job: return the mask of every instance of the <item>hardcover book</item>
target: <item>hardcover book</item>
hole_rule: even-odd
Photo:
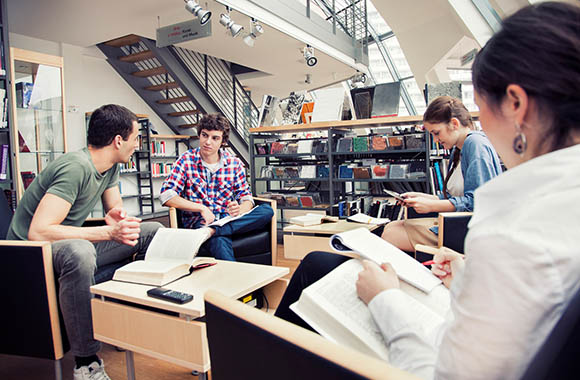
[[[416,134],[412,134],[404,135],[404,137],[405,145],[406,149],[424,149],[425,147],[425,135],[422,133],[414,133]]]
[[[342,264],[318,281],[303,290],[299,300],[291,305],[291,309],[318,332],[328,339],[388,361],[388,350],[383,337],[368,308],[358,296],[356,290],[356,283],[358,275],[363,268],[360,259],[351,259]],[[371,233],[365,228],[359,228],[331,236],[330,242],[332,249],[338,252],[348,252],[381,264],[388,261],[393,266],[401,281],[401,290],[417,301],[413,303],[415,313],[425,320],[431,322],[428,328],[432,332],[442,323],[449,309],[450,299],[449,292],[433,274],[417,261],[379,237]]]
[[[388,139],[388,144],[389,150],[400,150],[404,149],[404,140],[403,136],[389,136]]]
[[[398,115],[400,96],[400,82],[393,82],[391,83],[387,83],[377,84],[374,91],[371,116],[372,118]]]
[[[386,150],[387,148],[387,142],[385,137],[383,136],[373,136],[372,139],[372,149],[375,150]]]
[[[345,138],[340,138],[337,143],[337,152],[351,152],[352,150],[352,142],[354,140],[350,137],[343,137]]]
[[[0,180],[4,180],[7,179],[8,164],[9,158],[9,146],[6,144],[2,144],[1,148],[0,157]]]
[[[270,149],[270,154],[282,154],[284,150],[285,147],[285,143],[281,142],[272,142]]]
[[[368,137],[364,136],[353,137],[353,152],[360,152],[367,151],[369,150],[368,141]]]
[[[354,178],[359,179],[370,179],[371,177],[370,168],[366,167],[355,167],[351,170],[353,170],[353,174]]]
[[[116,270],[112,279],[114,280],[158,286],[162,286],[190,273],[193,266],[209,262],[215,262],[214,258],[195,258],[201,245],[211,236],[208,228],[190,229],[160,228],[156,233],[148,247],[144,260],[134,261]]]
[[[379,164],[377,165],[373,165],[371,168],[372,178],[375,179],[384,179],[388,178],[389,168],[389,164]]]

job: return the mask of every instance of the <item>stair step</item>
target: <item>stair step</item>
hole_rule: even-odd
[[[157,99],[156,103],[161,104],[172,104],[186,102],[191,101],[191,98],[187,96],[183,96],[181,97],[177,97],[164,99],[158,100]]]
[[[122,37],[105,42],[106,45],[116,47],[120,47],[128,45],[132,45],[138,43],[142,39],[138,36],[134,34],[130,34],[123,37]]]
[[[119,56],[119,60],[125,62],[130,62],[132,63],[154,58],[154,53],[150,50],[140,52],[124,56]]]
[[[167,71],[165,67],[160,66],[155,68],[133,72],[132,75],[139,77],[148,77],[158,75],[162,75],[167,73]]]
[[[145,86],[145,90],[154,91],[161,91],[163,90],[177,88],[181,86],[176,82],[169,82],[167,83],[163,83],[158,85],[154,85],[146,87]]]
[[[168,116],[178,117],[181,116],[195,115],[201,113],[201,111],[197,110],[190,110],[186,111],[174,112],[168,113]]]
[[[189,129],[196,128],[198,125],[198,123],[193,123],[195,124],[186,124],[178,125],[179,128],[184,129]]]

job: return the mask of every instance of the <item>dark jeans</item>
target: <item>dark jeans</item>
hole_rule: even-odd
[[[265,204],[260,204],[252,212],[240,218],[221,226],[211,227],[215,229],[215,234],[201,246],[203,249],[209,251],[214,258],[223,260],[236,261],[234,255],[232,244],[232,235],[245,233],[262,228],[271,220],[274,213],[271,207]],[[201,220],[195,223],[194,228],[198,228],[203,227]]]
[[[145,253],[149,244],[156,232],[162,225],[155,222],[144,222],[140,225],[141,230],[137,245],[133,247],[113,241],[105,241],[93,243],[82,239],[69,239],[52,242],[53,267],[59,282],[59,302],[72,352],[76,356],[86,357],[97,353],[100,348],[100,343],[94,339],[91,309],[91,294],[89,289],[94,283],[94,273],[97,268],[112,263],[122,261],[132,256],[136,253]]]
[[[350,257],[332,253],[315,251],[308,254],[302,261],[297,268],[291,279],[287,288],[275,313],[275,316],[305,328],[312,330],[312,328],[288,307],[298,300],[303,290],[307,287],[326,275],[341,264],[350,259]]]

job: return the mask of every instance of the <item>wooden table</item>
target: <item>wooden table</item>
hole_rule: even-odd
[[[334,234],[362,227],[367,228],[371,231],[379,227],[376,225],[372,225],[353,222],[349,222],[345,220],[341,220],[335,223],[324,223],[317,225],[309,226],[289,225],[283,229],[284,245],[284,256],[288,259],[303,259],[309,252],[316,251],[327,251],[332,252],[329,242],[329,238]]]
[[[197,319],[205,315],[203,298],[206,291],[211,289],[233,298],[238,299],[262,287],[270,307],[276,307],[285,289],[287,281],[280,278],[289,273],[289,268],[217,260],[217,265],[196,271],[189,276],[164,287],[191,294],[195,297],[191,302],[181,305],[149,297],[145,294],[152,286],[113,281],[105,282],[91,287],[91,292],[97,296],[91,300],[94,334],[95,339],[126,349],[127,367],[127,377],[132,380],[135,378],[134,371],[133,352],[139,353],[171,362],[199,372],[202,380],[210,368],[210,363],[205,324]]]

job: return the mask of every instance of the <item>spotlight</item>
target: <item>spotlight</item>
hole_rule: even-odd
[[[201,6],[194,0],[184,0],[186,4],[184,8],[195,16],[199,18],[199,21],[201,25],[205,25],[210,19],[212,14],[211,11],[203,10]]]
[[[309,45],[306,45],[303,52],[304,58],[305,59],[308,66],[311,67],[315,66],[317,63],[317,59],[314,55],[314,48]]]
[[[311,74],[306,74],[306,77],[304,83],[309,84],[311,84],[312,80]]]
[[[243,40],[248,46],[253,47],[255,42],[256,38],[264,33],[264,30],[261,24],[260,24],[253,18],[252,17],[250,24],[250,33],[246,35],[243,39]]]
[[[243,26],[237,24],[230,18],[229,14],[221,14],[219,22],[225,27],[227,28],[231,35],[231,36],[235,38],[243,29]]]
[[[352,76],[351,81],[354,83],[362,83],[364,84],[366,82],[367,78],[366,74],[364,73],[357,72],[356,74]]]

